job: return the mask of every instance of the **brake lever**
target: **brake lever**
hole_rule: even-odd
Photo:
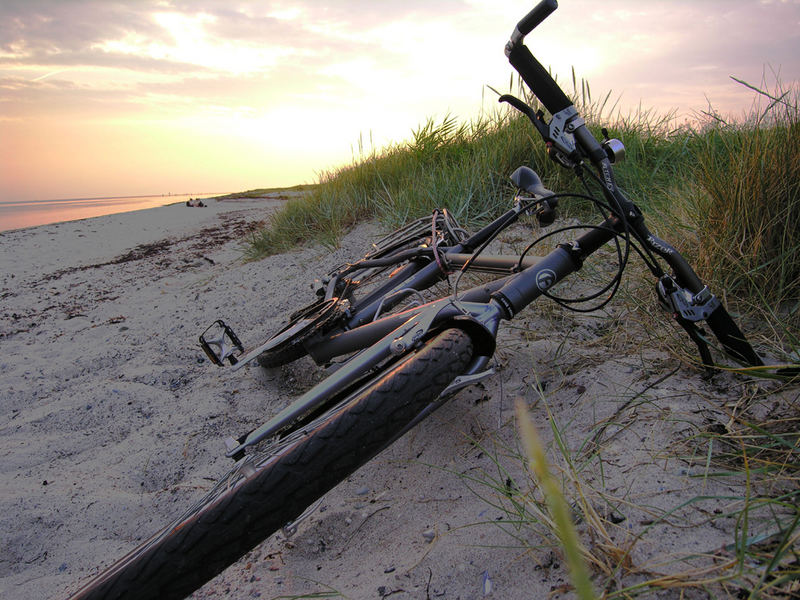
[[[530,106],[515,96],[509,94],[505,94],[499,97],[499,102],[506,102],[529,118],[529,119],[536,128],[545,142],[551,142],[549,128],[543,117],[544,113],[541,111],[536,111]]]
[[[696,295],[681,287],[670,275],[663,275],[659,280],[656,287],[659,301],[663,308],[672,313],[674,318],[686,331],[698,347],[704,364],[708,367],[714,366],[707,343],[703,338],[697,324],[701,321],[705,321],[722,346],[727,355],[737,361],[750,366],[762,366],[763,362],[747,340],[745,336],[717,298],[705,287]]]
[[[575,152],[574,145],[571,149],[564,139],[554,139],[552,132],[553,122],[548,124],[544,118],[544,112],[541,110],[536,111],[530,106],[515,96],[509,94],[505,94],[499,97],[499,102],[506,102],[525,115],[535,127],[544,141],[548,150],[548,155],[551,160],[564,167],[570,169],[576,167],[579,161],[573,160]],[[560,123],[555,126],[559,127]]]

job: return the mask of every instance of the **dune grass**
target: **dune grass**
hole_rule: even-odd
[[[283,210],[273,217],[268,227],[252,237],[249,255],[254,258],[282,252],[296,245],[311,241],[332,245],[354,224],[366,218],[377,218],[390,229],[441,207],[449,209],[463,225],[477,226],[507,210],[513,192],[508,181],[508,175],[520,165],[529,165],[541,175],[549,188],[561,192],[583,192],[583,188],[573,174],[559,167],[548,158],[545,146],[527,119],[515,111],[499,107],[495,110],[467,124],[450,115],[439,121],[429,120],[412,132],[410,140],[378,150],[365,151],[361,142],[359,155],[351,164],[321,173],[318,184],[306,197],[290,201]],[[674,153],[682,153],[684,142],[673,140],[675,132],[670,130],[671,117],[641,110],[627,117],[614,117],[616,125],[612,134],[624,138],[630,159],[616,169],[621,185],[646,203],[659,204],[653,191],[667,188],[671,179],[682,178],[682,165],[674,160]],[[577,105],[599,138],[602,123],[610,119],[609,95],[597,102],[593,101],[587,84],[572,79]],[[537,107],[537,101],[518,87],[516,93]]]
[[[627,146],[627,160],[615,168],[622,187],[652,219],[669,226],[681,238],[688,238],[683,250],[695,258],[703,275],[734,295],[764,295],[764,300],[785,306],[800,301],[800,261],[792,260],[800,247],[800,127],[798,120],[798,89],[768,91],[754,85],[754,95],[766,99],[768,106],[757,105],[748,119],[729,123],[710,111],[704,121],[676,126],[673,114],[661,115],[642,109],[627,115],[617,113],[607,97],[594,102],[587,84],[573,80],[573,96],[580,111],[599,138],[602,123]],[[249,254],[253,258],[280,252],[311,240],[332,245],[358,221],[378,217],[389,229],[431,211],[435,207],[448,207],[466,225],[475,226],[502,212],[508,205],[511,192],[506,178],[518,165],[529,165],[539,172],[550,190],[581,191],[576,177],[548,160],[544,146],[527,119],[501,108],[470,123],[461,123],[451,115],[438,122],[430,120],[413,131],[410,140],[379,150],[363,151],[351,164],[323,173],[306,197],[290,200],[265,229],[252,237]]]
[[[641,109],[623,115],[610,100],[610,93],[595,101],[587,83],[572,78],[572,98],[598,139],[603,124],[626,145],[627,159],[614,167],[621,186],[644,212],[652,229],[666,239],[674,241],[716,293],[732,305],[735,311],[751,313],[757,322],[776,324],[768,336],[777,342],[775,352],[788,362],[797,362],[795,353],[800,346],[800,171],[800,91],[796,86],[785,89],[777,82],[772,90],[742,82],[753,91],[754,103],[749,116],[730,122],[709,109],[694,122],[677,125],[674,116]],[[461,223],[474,228],[505,211],[513,194],[507,176],[520,165],[532,166],[551,190],[584,192],[576,176],[552,162],[532,125],[514,110],[502,107],[467,124],[451,116],[426,122],[413,131],[410,140],[381,149],[366,150],[359,142],[359,156],[350,164],[324,173],[303,197],[290,199],[283,210],[274,215],[266,228],[251,237],[247,256],[254,259],[312,241],[331,247],[357,222],[376,218],[389,230],[441,206],[449,209]],[[560,215],[587,217],[589,213],[578,203],[561,202]],[[517,85],[516,93],[536,107],[536,102]]]
[[[467,437],[483,463],[468,457],[466,468],[458,465],[449,473],[463,480],[465,487],[492,508],[491,519],[466,526],[493,526],[503,531],[498,549],[539,570],[552,581],[576,571],[570,564],[580,557],[597,598],[796,598],[800,590],[800,417],[797,385],[757,380],[726,372],[704,377],[687,372],[686,363],[662,352],[655,358],[651,349],[662,347],[663,328],[624,294],[611,314],[577,318],[566,315],[540,316],[550,304],[510,325],[516,332],[503,338],[498,351],[503,357],[505,385],[498,385],[494,402],[503,407],[515,402],[517,436],[503,429],[471,427]],[[530,419],[535,421],[546,455],[530,452]],[[579,533],[577,543],[558,520],[566,509]],[[587,587],[581,574],[564,587],[576,597]],[[632,281],[625,294],[641,295],[641,289]],[[525,386],[511,385],[516,373]],[[558,480],[559,490],[552,492],[552,478]],[[622,322],[622,333],[613,326],[614,320]]]
[[[298,185],[287,187],[260,188],[237,192],[216,197],[215,199],[220,200],[255,198],[263,197],[269,195],[281,196],[287,192],[309,192],[314,189],[314,184],[298,184]]]
[[[692,155],[695,163],[692,172],[697,191],[687,209],[692,216],[700,242],[697,255],[699,265],[707,271],[717,273],[717,281],[732,295],[750,297],[790,308],[796,316],[800,299],[800,210],[800,89],[782,90],[779,85],[773,92],[747,85],[767,103],[766,108],[755,107],[746,121],[732,124],[712,115],[703,130],[693,137]]]

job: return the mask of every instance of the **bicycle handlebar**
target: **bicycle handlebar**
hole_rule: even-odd
[[[505,52],[511,64],[517,71],[528,86],[552,115],[572,105],[572,103],[548,72],[522,43],[525,36],[558,8],[557,0],[542,0],[518,23],[506,47]]]
[[[538,4],[524,17],[517,23],[516,30],[522,38],[529,33],[553,12],[557,9],[558,5],[557,0],[543,0]]]

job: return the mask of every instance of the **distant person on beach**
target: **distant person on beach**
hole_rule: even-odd
[[[186,202],[186,206],[195,207],[204,207],[206,206],[199,198],[195,199],[190,199]]]

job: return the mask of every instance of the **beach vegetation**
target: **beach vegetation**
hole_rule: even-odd
[[[748,84],[757,99],[750,114],[740,120],[725,119],[711,108],[680,124],[673,113],[662,114],[641,108],[627,114],[620,113],[610,94],[594,101],[588,83],[573,78],[573,95],[576,105],[598,138],[603,125],[626,145],[627,159],[614,167],[621,186],[668,238],[669,233],[684,241],[681,250],[697,262],[702,276],[721,285],[726,294],[763,296],[777,306],[800,303],[800,262],[795,259],[800,248],[800,96],[797,86],[785,89],[779,82],[772,91]],[[320,173],[318,183],[289,189],[306,190],[305,196],[293,198],[269,220],[268,226],[251,237],[248,250],[251,259],[282,252],[297,245],[315,241],[332,245],[355,224],[366,219],[377,219],[391,229],[441,206],[449,209],[463,225],[476,226],[506,211],[512,192],[507,176],[520,165],[529,165],[539,173],[549,190],[583,192],[574,176],[548,159],[545,147],[526,118],[510,109],[500,108],[466,123],[449,114],[440,120],[430,119],[411,133],[411,139],[379,149],[365,149],[362,140],[352,163]],[[242,195],[276,192],[272,190],[252,190]],[[527,94],[526,99],[536,107],[536,100]],[[525,96],[517,84],[515,93]]]
[[[294,186],[286,187],[259,188],[238,192],[236,192],[216,197],[217,200],[228,200],[254,198],[262,198],[270,196],[281,197],[286,197],[286,193],[309,192],[315,188],[315,184],[299,184]]]

